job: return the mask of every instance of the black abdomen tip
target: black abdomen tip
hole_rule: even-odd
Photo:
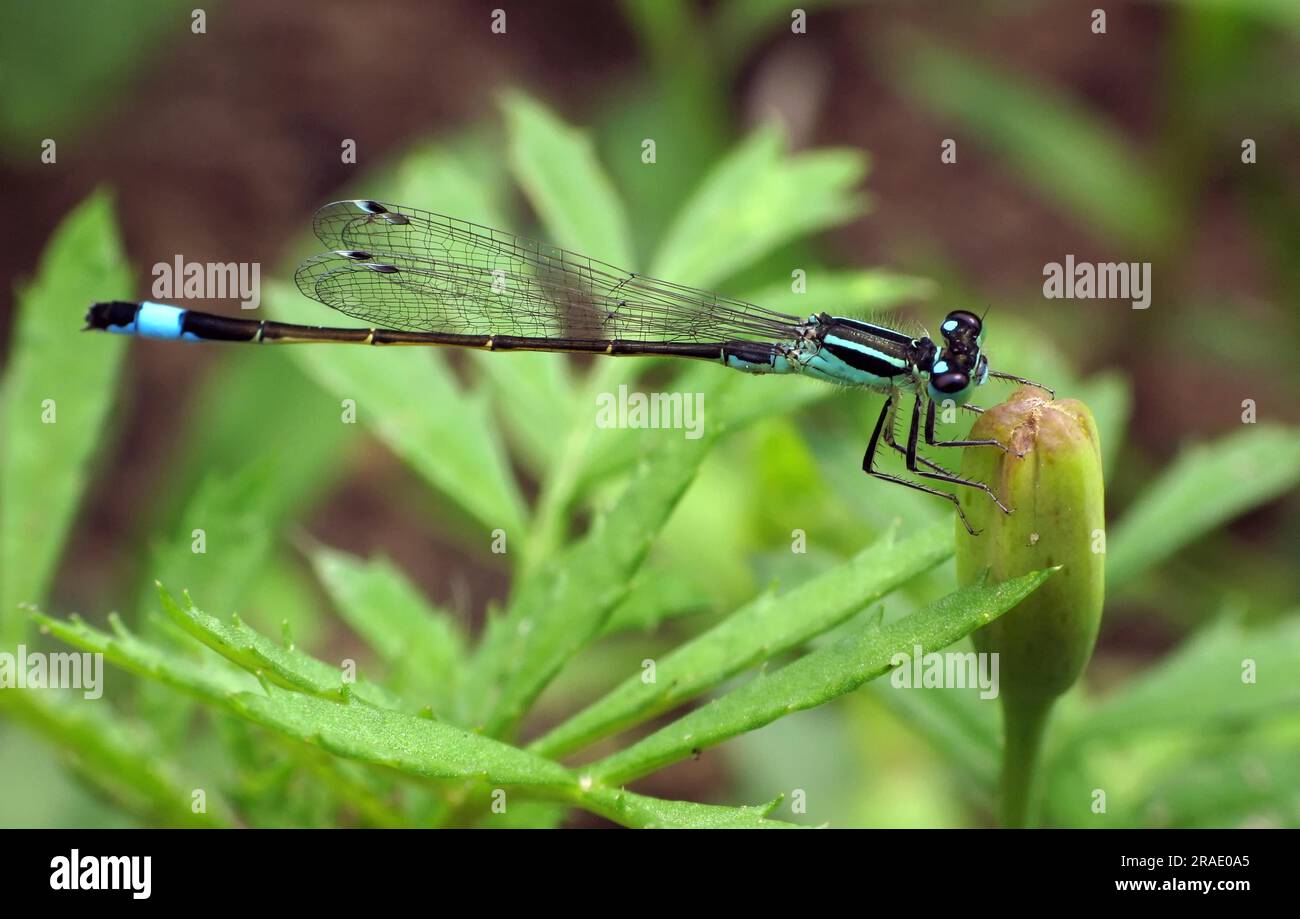
[[[106,301],[93,303],[88,310],[85,320],[87,329],[107,330],[111,326],[126,326],[133,322],[139,307],[138,303],[123,301]]]

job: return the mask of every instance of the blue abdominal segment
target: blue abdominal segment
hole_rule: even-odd
[[[179,339],[182,334],[181,325],[186,311],[177,307],[149,302],[142,303],[137,307],[133,304],[118,302],[104,305],[102,328],[112,333],[162,339]]]
[[[109,331],[132,334],[147,338],[174,340],[182,338],[182,325],[186,310],[174,306],[146,301],[141,304],[133,322],[127,327],[110,326]]]

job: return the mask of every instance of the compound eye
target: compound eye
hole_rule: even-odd
[[[930,380],[930,386],[935,390],[943,394],[952,395],[960,392],[968,387],[970,383],[970,375],[963,371],[949,371],[932,376]]]
[[[982,329],[982,323],[979,317],[969,311],[961,310],[956,310],[949,313],[941,326],[941,331],[945,338],[962,333],[968,333],[977,337]]]

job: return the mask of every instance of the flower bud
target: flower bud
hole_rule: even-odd
[[[958,500],[979,535],[972,536],[957,522],[957,567],[959,584],[973,584],[985,570],[994,583],[1048,567],[1061,569],[1015,608],[971,636],[979,652],[997,652],[1006,731],[1003,788],[1004,823],[1022,824],[1029,792],[1026,787],[1008,788],[1007,782],[1029,784],[1042,730],[1053,701],[1075,683],[1089,660],[1098,633],[1104,598],[1104,493],[1098,433],[1089,408],[1075,400],[1052,401],[1043,390],[1028,386],[1019,388],[1008,401],[984,412],[973,427],[970,439],[994,439],[1010,448],[1007,452],[991,446],[966,447],[963,452],[962,477],[988,484],[1013,513],[1005,514],[982,492],[963,488]]]

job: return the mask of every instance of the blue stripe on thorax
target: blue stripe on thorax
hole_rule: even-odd
[[[824,337],[821,348],[809,357],[804,364],[804,372],[819,378],[843,385],[881,389],[887,389],[910,381],[910,361],[898,355],[887,353],[864,343],[829,334]]]

